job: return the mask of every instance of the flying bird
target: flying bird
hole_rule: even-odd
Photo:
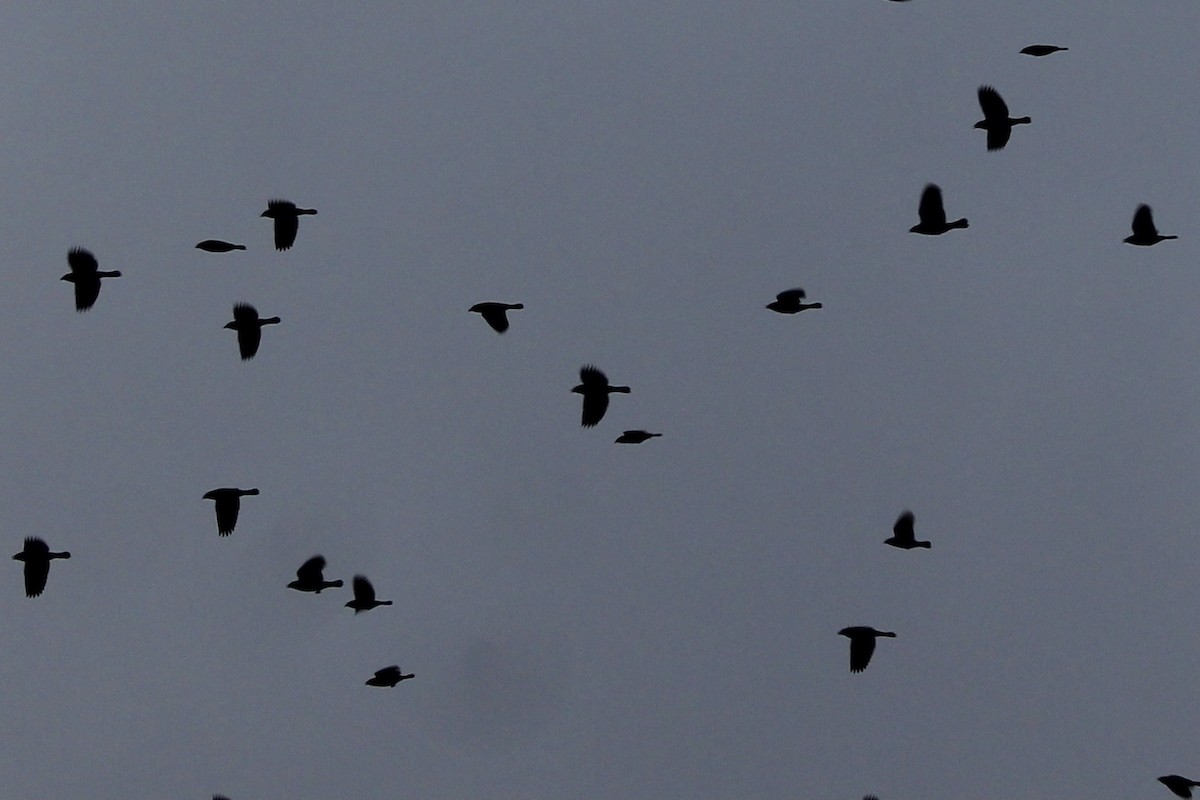
[[[468,311],[480,313],[489,326],[498,333],[502,334],[508,330],[509,324],[506,312],[510,310],[519,310],[525,307],[520,303],[512,304],[497,302],[483,302],[473,305]]]
[[[1142,246],[1150,246],[1164,240],[1177,239],[1176,235],[1160,235],[1153,221],[1151,208],[1147,204],[1142,204],[1136,210],[1132,222],[1132,235],[1123,239],[1125,243]]]
[[[309,559],[296,571],[297,579],[286,586],[298,591],[318,593],[327,588],[338,588],[344,585],[342,580],[328,581],[324,579],[323,572],[326,562],[323,556],[316,555]]]
[[[403,674],[397,664],[384,668],[377,671],[374,676],[366,681],[365,685],[380,687],[394,687],[401,681],[414,678],[416,674]]]
[[[298,230],[298,216],[303,215],[317,215],[317,210],[299,208],[293,203],[289,201],[276,199],[268,202],[268,208],[260,216],[274,219],[274,239],[276,250],[283,251],[290,249],[294,243]]]
[[[880,631],[868,626],[850,626],[839,631],[839,635],[845,636],[850,639],[850,668],[853,673],[861,672],[866,668],[870,661],[875,648],[875,638],[880,637],[896,638],[895,632]]]
[[[580,369],[580,383],[570,391],[583,395],[582,414],[581,422],[583,427],[593,427],[603,418],[609,403],[608,394],[616,392],[625,393],[630,393],[630,388],[626,386],[614,386],[609,384],[607,378],[603,372],[594,366],[586,365]]]
[[[963,218],[947,223],[940,187],[935,184],[928,184],[924,189],[921,197],[918,211],[920,220],[919,224],[911,228],[909,232],[928,235],[939,235],[956,228],[968,228],[968,220]]]
[[[1060,51],[1065,51],[1070,48],[1052,45],[1038,44],[1023,47],[1019,53],[1037,57],[1042,57]]]
[[[807,304],[800,302],[807,297],[805,291],[799,287],[778,293],[775,301],[766,305],[766,308],[781,314],[793,314],[810,309],[820,309],[824,306],[820,303]]]
[[[644,430],[626,430],[616,439],[614,443],[640,444],[654,437],[661,437],[662,433],[651,433]]]
[[[931,548],[931,543],[927,541],[916,541],[914,531],[914,514],[910,511],[904,511],[895,522],[893,529],[893,536],[885,540],[884,543],[901,549]]]
[[[246,245],[236,244],[220,240],[208,239],[197,243],[195,247],[204,251],[214,253],[224,253],[237,250],[246,250]]]
[[[343,604],[347,607],[354,609],[356,615],[361,612],[370,610],[376,607],[384,605],[392,605],[393,601],[383,601],[377,600],[373,586],[364,575],[356,575],[353,579],[352,586],[354,595],[354,599]]]
[[[1159,777],[1157,780],[1162,783],[1173,793],[1178,797],[1187,799],[1193,797],[1192,787],[1200,787],[1200,782],[1193,781],[1189,779],[1179,775],[1172,774]]]
[[[215,511],[219,536],[229,536],[233,531],[237,522],[240,506],[240,496],[255,496],[260,494],[258,489],[243,489],[230,487],[211,490],[203,495],[203,499],[213,500],[215,504]]]
[[[91,252],[83,248],[75,247],[68,251],[68,263],[71,271],[59,279],[74,284],[74,290],[76,309],[80,312],[90,309],[98,297],[102,278],[121,277],[121,271],[98,271],[98,261]]]
[[[41,538],[29,537],[24,540],[24,549],[14,555],[12,559],[24,562],[24,579],[26,596],[30,598],[40,596],[44,591],[48,576],[51,559],[67,559],[71,557],[70,552],[50,552],[47,544]]]
[[[992,86],[981,86],[978,90],[978,100],[985,118],[975,124],[973,128],[987,130],[987,150],[992,151],[1004,148],[1010,138],[1013,126],[1020,124],[1030,124],[1030,117],[1010,118],[1007,105],[998,92]]]
[[[281,323],[280,317],[260,318],[258,312],[254,306],[244,303],[239,303],[234,306],[233,310],[234,320],[222,326],[227,329],[232,329],[236,331],[242,361],[252,359],[258,351],[261,341],[261,327],[267,325]]]

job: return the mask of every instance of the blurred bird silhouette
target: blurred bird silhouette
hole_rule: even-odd
[[[520,303],[512,304],[497,302],[483,302],[473,305],[468,311],[480,313],[487,324],[498,333],[502,334],[509,329],[509,322],[506,314],[507,310],[519,310],[525,307]]]
[[[928,184],[923,191],[918,210],[920,221],[918,225],[910,228],[910,232],[928,235],[939,235],[956,228],[968,228],[968,222],[965,217],[952,222],[947,222],[940,187],[935,184]]]
[[[228,487],[211,490],[203,495],[203,499],[213,500],[215,504],[215,511],[219,536],[228,536],[233,532],[238,518],[240,506],[240,496],[255,496],[260,494],[259,489],[244,489]]]
[[[1142,204],[1136,210],[1132,222],[1132,235],[1123,239],[1125,243],[1141,246],[1150,246],[1164,240],[1177,239],[1176,235],[1160,235],[1153,221],[1151,208],[1147,204]]]
[[[1019,124],[1030,124],[1030,117],[1010,118],[1007,105],[998,92],[991,86],[981,86],[978,90],[978,99],[985,118],[975,124],[973,128],[987,130],[987,150],[992,151],[1002,149],[1009,140],[1013,126]]]
[[[1023,47],[1020,53],[1036,57],[1042,57],[1060,51],[1065,51],[1070,48],[1051,45],[1039,44]]]
[[[626,430],[616,439],[614,443],[640,444],[652,438],[662,436],[662,433],[651,433],[644,430]]]
[[[280,317],[260,318],[256,308],[246,303],[239,303],[234,306],[233,310],[234,320],[222,326],[227,329],[232,329],[236,331],[240,354],[243,361],[252,359],[258,351],[261,341],[261,327],[267,325],[281,323]]]
[[[868,626],[852,626],[841,629],[838,633],[850,639],[850,668],[853,673],[861,672],[866,668],[870,661],[875,648],[875,638],[880,637],[896,638],[895,632],[880,631]]]
[[[290,249],[294,243],[298,230],[298,216],[303,215],[317,215],[317,210],[299,208],[290,201],[276,199],[269,201],[267,210],[260,215],[274,220],[274,241],[277,250],[282,251]]]
[[[352,586],[354,597],[351,601],[347,601],[344,605],[355,610],[355,614],[370,610],[376,607],[386,605],[392,605],[393,601],[383,601],[377,600],[373,586],[365,576],[357,575],[353,577]]]
[[[810,309],[820,309],[824,306],[820,303],[805,304],[800,301],[806,298],[806,292],[799,287],[778,293],[775,301],[766,305],[766,308],[781,314],[793,314]]]
[[[384,668],[377,671],[374,676],[366,681],[365,685],[380,687],[394,687],[401,681],[414,678],[416,674],[403,674],[397,664]]]
[[[1157,780],[1162,783],[1173,793],[1178,797],[1187,799],[1193,797],[1192,788],[1196,787],[1200,787],[1200,782],[1193,781],[1180,775],[1170,774],[1172,775],[1160,776]]]
[[[290,582],[287,586],[298,591],[315,593],[319,594],[323,589],[332,588],[338,588],[344,585],[342,580],[328,581],[324,580],[323,571],[326,565],[326,561],[322,555],[316,555],[309,559],[296,571],[297,580]]]
[[[625,393],[630,393],[630,388],[626,386],[616,386],[610,385],[604,373],[594,366],[586,365],[580,369],[580,377],[581,383],[575,387],[571,391],[582,395],[583,399],[581,423],[583,427],[593,427],[603,418],[609,403],[608,394],[616,392]]]
[[[27,537],[24,542],[23,550],[14,555],[12,559],[24,562],[24,579],[26,596],[31,598],[39,596],[44,592],[48,576],[51,559],[69,559],[72,555],[68,552],[50,552],[47,544],[39,538],[33,537]]]
[[[98,261],[91,252],[82,248],[75,247],[68,251],[68,263],[71,271],[59,279],[74,284],[74,290],[76,309],[80,312],[90,309],[98,297],[102,278],[121,277],[121,271],[98,271]]]
[[[895,522],[893,529],[893,536],[885,540],[884,543],[901,549],[931,548],[931,543],[927,541],[919,541],[915,540],[914,525],[915,517],[911,511],[904,511]]]
[[[196,248],[213,253],[224,253],[237,250],[247,250],[246,246],[239,244],[235,244],[220,240],[208,239],[201,242],[195,245]]]

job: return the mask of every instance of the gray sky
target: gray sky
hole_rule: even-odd
[[[843,1],[835,3],[363,3],[342,11],[311,3],[31,4],[0,10],[0,248],[8,270],[0,303],[5,531],[12,553],[32,534],[75,556],[53,566],[45,596],[27,601],[15,561],[0,592],[2,775],[10,798],[490,798],[956,798],[1165,797],[1155,775],[1200,773],[1195,747],[1199,420],[1195,118],[1196,3],[1080,4]],[[285,589],[299,563],[321,552],[333,579],[364,571],[395,606],[353,617],[347,588],[312,597]],[[69,247],[85,246],[124,277],[106,283],[93,310],[77,315],[63,274]],[[580,429],[577,369],[590,362],[628,386],[597,429]],[[1017,115],[1031,115],[1003,152],[986,153],[975,89],[993,83]],[[932,180],[971,228],[935,238],[909,235],[921,187]],[[223,326],[237,300],[283,318],[248,364]],[[302,221],[295,249],[277,254],[262,209],[276,195],[320,210]],[[218,539],[207,489],[255,485],[232,538]],[[851,676],[842,626],[894,629],[865,673]],[[1143,249],[1121,244],[1139,202],[1178,240]],[[465,310],[482,299],[525,303],[502,338]],[[778,290],[802,285],[825,309],[785,318],[763,310]],[[933,550],[901,552],[880,544],[905,507]],[[362,686],[374,670],[395,662],[418,676],[391,691]],[[218,256],[192,249],[210,236],[246,243],[248,252]],[[637,448],[611,444],[624,427],[665,433]],[[1043,60],[1016,54],[1035,41],[1072,48]]]

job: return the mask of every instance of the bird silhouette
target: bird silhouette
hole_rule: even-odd
[[[1023,47],[1019,53],[1037,57],[1042,57],[1060,51],[1065,51],[1070,48],[1052,45],[1038,44]]]
[[[910,228],[910,232],[927,235],[938,235],[943,234],[952,229],[968,227],[968,221],[964,218],[951,222],[947,222],[940,187],[931,183],[924,188],[920,201],[918,212],[920,221],[918,225]]]
[[[866,668],[870,661],[875,648],[875,638],[880,637],[896,638],[895,632],[880,631],[868,626],[852,626],[841,629],[838,633],[850,639],[850,668],[853,673],[861,672]]]
[[[274,219],[274,239],[276,250],[283,251],[290,249],[294,243],[298,230],[298,216],[303,215],[314,215],[318,213],[315,209],[308,209],[298,208],[294,203],[284,200],[276,199],[268,202],[268,207],[260,216]]]
[[[90,309],[98,297],[102,278],[121,277],[121,271],[98,271],[98,261],[91,252],[83,248],[75,247],[68,251],[68,263],[71,271],[59,279],[74,284],[75,303],[77,311],[82,312]]]
[[[376,607],[386,605],[392,605],[393,601],[383,601],[377,600],[373,586],[365,576],[357,575],[353,577],[352,585],[354,596],[353,600],[346,602],[344,605],[355,610],[355,614],[370,610]]]
[[[1007,105],[998,92],[992,86],[981,86],[978,90],[978,99],[985,118],[975,124],[973,128],[987,130],[987,150],[992,151],[1002,149],[1009,140],[1013,126],[1020,124],[1030,124],[1030,117],[1010,118]]]
[[[323,572],[326,562],[323,556],[316,555],[309,559],[296,571],[297,580],[290,582],[287,586],[298,591],[315,593],[319,594],[324,588],[338,588],[344,585],[342,580],[328,581],[324,579]]]
[[[1173,793],[1178,797],[1187,799],[1193,797],[1192,788],[1196,787],[1200,787],[1200,783],[1179,775],[1173,774],[1159,777],[1157,780],[1162,783]]]
[[[240,506],[240,496],[255,496],[260,494],[258,489],[243,489],[230,487],[214,489],[204,494],[203,499],[215,500],[215,511],[219,536],[229,536],[233,531],[237,522]]]
[[[1153,221],[1151,208],[1147,204],[1142,204],[1136,210],[1132,222],[1132,236],[1126,237],[1123,241],[1132,245],[1145,246],[1150,246],[1164,240],[1177,239],[1176,235],[1160,235]]]
[[[662,436],[662,433],[651,433],[644,430],[626,430],[616,439],[614,443],[640,444],[652,438]]]
[[[254,306],[244,303],[238,303],[233,308],[234,320],[222,326],[227,329],[232,329],[236,331],[240,354],[243,361],[252,359],[258,351],[261,341],[261,327],[267,325],[281,323],[280,317],[260,318],[258,312]]]
[[[914,531],[914,514],[910,511],[904,511],[895,522],[893,529],[893,536],[885,540],[884,543],[901,549],[931,548],[931,543],[927,541],[916,541]]]
[[[380,687],[394,687],[401,681],[414,678],[416,674],[403,674],[397,664],[378,670],[374,676],[366,681],[365,685]]]
[[[583,427],[593,427],[603,418],[609,403],[608,394],[616,392],[625,393],[630,393],[630,388],[626,386],[616,386],[610,385],[604,373],[594,366],[586,365],[580,369],[580,383],[570,391],[583,395],[582,414],[581,422]]]
[[[39,538],[33,537],[27,537],[24,542],[23,550],[14,555],[12,559],[24,562],[24,579],[26,596],[30,598],[40,596],[44,591],[48,576],[51,559],[67,559],[71,557],[70,552],[50,552],[47,544]]]
[[[778,293],[775,301],[766,305],[766,308],[781,314],[793,314],[810,309],[820,309],[824,306],[820,303],[805,304],[800,301],[806,298],[806,292],[799,287]]]
[[[509,323],[506,312],[510,310],[519,310],[525,307],[520,303],[512,304],[497,302],[483,302],[473,305],[468,311],[480,313],[487,324],[498,333],[502,334],[509,329]]]
[[[197,243],[195,247],[204,251],[214,253],[224,253],[237,250],[247,250],[246,246],[239,244],[235,244],[220,240],[208,239]]]

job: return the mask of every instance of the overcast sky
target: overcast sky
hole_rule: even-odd
[[[18,3],[0,10],[0,215],[4,534],[12,553],[32,534],[74,557],[54,564],[44,596],[26,600],[17,561],[0,578],[4,796],[29,800],[163,798],[430,800],[936,798],[1168,797],[1154,777],[1173,771],[1200,778],[1197,726],[1200,415],[1196,3],[790,1],[770,3]],[[310,596],[286,589],[298,565],[321,552],[331,579],[366,573],[391,606],[354,616],[348,588]],[[590,362],[629,387],[594,430],[579,427],[578,368]],[[75,313],[65,256],[76,245],[119,271],[87,314]],[[986,152],[975,90],[992,83],[1016,116],[1031,115],[1002,152]],[[282,319],[246,364],[225,324],[241,300]],[[971,224],[939,238],[908,234],[925,183],[942,185],[948,214]],[[274,252],[265,201],[278,196],[312,208],[291,251]],[[218,538],[208,489],[255,486],[232,537]],[[849,673],[846,625],[893,629],[865,673]],[[1121,243],[1141,202],[1174,240],[1146,249]],[[484,299],[525,303],[501,337],[466,309]],[[786,318],[763,309],[777,292],[800,285],[825,308]],[[905,508],[933,549],[904,552],[881,544]],[[374,670],[396,662],[418,677],[390,690],[363,686]],[[192,247],[206,237],[245,243],[247,251],[214,256]],[[665,434],[639,447],[612,444],[626,427]],[[1017,54],[1033,42],[1071,47],[1043,60]]]

